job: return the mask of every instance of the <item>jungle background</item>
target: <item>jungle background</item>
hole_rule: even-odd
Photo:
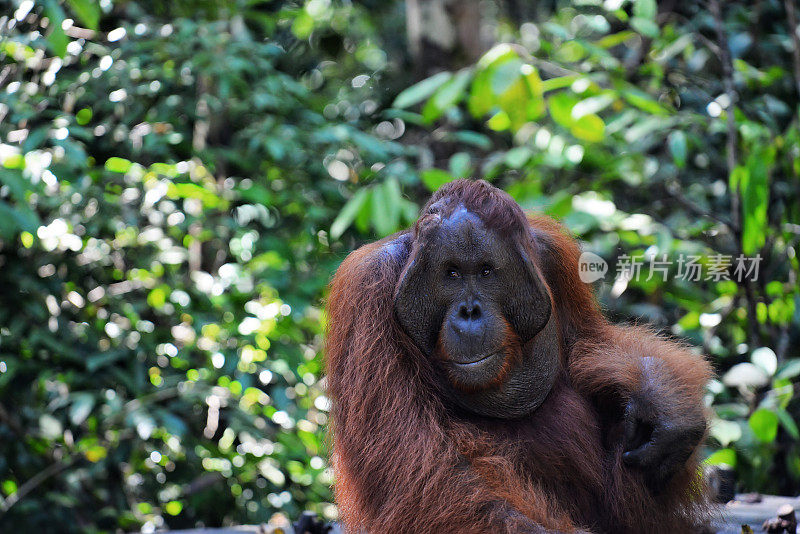
[[[0,0],[0,531],[91,532],[262,523],[279,511],[293,518],[304,508],[335,519],[324,434],[329,406],[322,373],[325,287],[339,262],[356,246],[409,225],[430,192],[455,177],[482,177],[509,192],[523,207],[553,215],[612,267],[610,275],[595,284],[601,304],[614,320],[644,322],[692,344],[712,360],[718,375],[706,393],[714,421],[704,453],[710,463],[734,467],[738,489],[796,495],[800,486],[800,349],[800,289],[797,251],[800,240],[800,6],[793,0],[679,2],[674,0],[462,0],[172,0]],[[613,279],[621,255],[652,257],[761,255],[758,280]]]

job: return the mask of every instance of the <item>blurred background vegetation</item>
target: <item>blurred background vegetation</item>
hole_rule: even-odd
[[[800,483],[800,401],[800,291],[797,250],[800,239],[800,48],[796,0],[679,2],[675,0],[488,1],[484,0],[166,0],[3,0],[0,17],[0,529],[90,532],[266,522],[278,511],[293,517],[305,508],[334,519],[324,433],[328,406],[321,369],[325,287],[335,267],[350,249],[410,224],[428,193],[454,177],[484,177],[511,193],[526,208],[555,216],[611,265],[611,274],[595,284],[602,304],[614,320],[648,322],[691,343],[711,358],[718,373],[706,395],[714,420],[706,452],[710,463],[734,466],[740,490],[796,494]],[[675,276],[614,282],[614,268],[620,255],[762,256],[757,281],[684,281]]]

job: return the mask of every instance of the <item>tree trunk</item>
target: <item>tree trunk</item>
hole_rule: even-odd
[[[419,79],[443,70],[453,70],[475,62],[485,50],[486,46],[481,35],[481,13],[479,0],[406,0],[407,33],[410,50],[414,63],[415,77]]]

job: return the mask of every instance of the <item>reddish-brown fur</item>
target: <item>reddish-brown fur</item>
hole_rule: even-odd
[[[348,533],[520,532],[520,514],[548,529],[570,532],[577,528],[600,532],[639,533],[686,532],[705,519],[697,450],[679,474],[657,495],[646,488],[641,473],[622,464],[622,424],[616,414],[632,394],[644,387],[640,362],[645,355],[662,360],[665,371],[654,386],[667,411],[679,416],[702,404],[703,388],[711,373],[708,364],[681,344],[662,338],[643,328],[611,325],[602,315],[590,287],[578,280],[578,246],[554,221],[543,217],[525,218],[519,206],[483,182],[456,181],[431,198],[424,211],[446,195],[481,216],[487,226],[521,242],[547,282],[558,321],[562,351],[562,372],[547,399],[532,415],[515,421],[456,415],[443,403],[434,365],[414,346],[393,315],[393,294],[424,216],[411,232],[405,231],[354,251],[342,264],[332,282],[328,304],[329,326],[326,351],[329,392],[333,400],[332,423],[336,499]]]

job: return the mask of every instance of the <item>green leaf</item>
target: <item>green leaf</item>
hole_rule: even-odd
[[[86,358],[86,367],[89,372],[94,372],[128,356],[129,354],[127,350],[121,349],[116,349],[114,350],[104,351],[90,356]]]
[[[789,360],[782,365],[776,373],[775,378],[778,379],[789,379],[797,377],[800,373],[800,358]]]
[[[635,0],[633,7],[633,16],[647,19],[654,20],[657,14],[657,4],[656,0]]]
[[[492,93],[490,80],[492,73],[488,70],[481,70],[475,76],[470,91],[467,107],[472,116],[479,119],[488,113],[494,106],[494,96]]]
[[[598,142],[603,140],[605,136],[605,124],[601,118],[594,114],[583,116],[574,123],[570,130],[573,135],[578,138],[590,142]]]
[[[748,423],[757,438],[764,443],[771,443],[776,439],[778,427],[778,416],[772,411],[766,408],[762,408],[755,411],[749,418]]]
[[[332,239],[338,239],[352,223],[361,209],[368,199],[368,194],[369,190],[365,188],[360,188],[353,196],[343,207],[332,224],[330,230],[330,235]]]
[[[132,164],[129,160],[122,158],[116,157],[112,157],[105,161],[105,169],[112,172],[121,173],[126,173],[131,168]]]
[[[578,100],[566,93],[562,92],[552,96],[548,100],[548,109],[552,117],[557,123],[566,128],[571,128],[574,122],[572,115],[572,109],[577,104]]]
[[[572,118],[577,120],[584,116],[591,114],[595,114],[604,109],[614,102],[616,99],[615,94],[605,93],[599,95],[587,98],[576,103],[571,112]]]
[[[732,449],[727,448],[714,451],[705,461],[706,464],[711,465],[726,465],[732,467],[736,467],[737,459],[736,452]]]
[[[578,40],[570,40],[565,42],[555,50],[555,58],[558,62],[565,63],[575,63],[586,57],[586,49]]]
[[[512,59],[492,69],[490,87],[495,96],[499,96],[506,92],[509,88],[521,78],[521,73],[520,69],[524,63],[518,59]]]
[[[19,203],[26,203],[26,192],[31,188],[31,184],[29,180],[23,177],[22,173],[17,170],[7,169],[0,166],[0,184],[4,184],[8,187],[12,197]]]
[[[372,224],[378,234],[382,237],[390,234],[397,230],[399,221],[401,195],[399,185],[394,179],[378,185],[373,188],[371,197],[372,203]]]
[[[765,385],[769,382],[769,378],[761,368],[749,362],[742,362],[731,367],[722,377],[722,382],[729,387],[759,387]]]
[[[310,36],[314,29],[314,19],[306,11],[301,11],[296,17],[293,22],[291,28],[292,33],[299,39],[306,39]]]
[[[679,130],[677,130],[670,133],[667,140],[668,148],[677,167],[681,168],[685,167],[687,156],[687,141],[685,133]]]
[[[183,504],[179,501],[170,501],[164,505],[164,509],[168,515],[176,516],[182,512]]]
[[[631,26],[638,32],[643,35],[650,38],[656,38],[659,34],[659,26],[652,20],[639,17],[633,17],[630,21]]]
[[[612,34],[608,35],[598,40],[595,44],[600,47],[605,48],[612,48],[619,45],[623,43],[631,38],[636,35],[635,33],[627,30]]]
[[[50,21],[49,26],[50,30],[46,39],[49,46],[56,55],[63,58],[65,55],[69,39],[63,29],[62,25],[65,18],[65,14],[60,4],[55,0],[48,0],[45,4],[45,11]]]
[[[93,0],[68,0],[68,3],[71,9],[77,16],[80,21],[86,26],[91,29],[96,30],[98,26],[100,15],[100,8],[98,3]]]
[[[455,179],[453,176],[446,171],[440,169],[433,168],[424,170],[420,174],[421,180],[430,191],[436,191],[443,185]]]
[[[478,62],[478,67],[481,69],[485,69],[495,65],[499,65],[511,59],[519,58],[519,56],[512,46],[506,43],[501,43],[493,47],[480,58]]]
[[[451,72],[442,72],[419,82],[404,90],[397,96],[392,104],[392,107],[399,108],[406,108],[414,105],[426,99],[445,83],[452,78]]]
[[[776,408],[776,414],[781,424],[788,434],[795,440],[800,440],[800,430],[791,415],[783,408]]]
[[[440,87],[428,101],[422,111],[423,119],[428,122],[432,122],[440,116],[451,107],[457,105],[464,96],[466,88],[472,76],[472,71],[469,69],[465,69],[458,72],[455,76]]]
[[[730,444],[739,440],[742,436],[742,431],[738,423],[721,419],[714,419],[710,426],[709,432],[710,436],[717,440],[723,447],[727,447]]]
[[[742,200],[743,223],[742,242],[742,247],[744,255],[753,255],[764,246],[767,230],[767,212],[769,196],[769,175],[775,159],[776,151],[774,144],[767,146],[760,146],[753,150],[746,160],[748,172],[741,176],[740,189]]]
[[[70,421],[75,425],[80,425],[90,414],[95,404],[95,399],[93,395],[89,393],[74,393],[72,396],[72,403],[69,412]]]
[[[634,87],[630,86],[620,92],[624,99],[634,106],[652,115],[667,115],[668,111],[656,100],[650,95]]]
[[[502,131],[506,130],[510,128],[512,124],[511,120],[508,114],[504,111],[497,111],[487,122],[487,126],[491,129],[495,131]]]
[[[769,347],[760,347],[753,350],[751,357],[751,362],[759,367],[766,372],[768,376],[772,376],[775,374],[777,367],[777,356]]]
[[[486,135],[481,133],[468,130],[462,130],[464,131],[459,131],[452,134],[452,138],[457,142],[467,144],[486,151],[491,150],[492,146],[492,140]]]
[[[526,110],[527,114],[527,121],[533,121],[538,119],[546,112],[546,104],[543,97],[544,91],[543,83],[537,70],[531,65],[526,64],[521,68],[529,93],[528,101]]]
[[[543,93],[571,86],[577,80],[581,79],[582,75],[567,75],[565,76],[550,78],[542,82],[542,89]]]
[[[530,148],[522,146],[523,147],[517,147],[512,149],[507,152],[504,159],[509,168],[520,169],[530,158],[534,154]]]
[[[470,155],[466,152],[458,152],[451,157],[449,163],[449,168],[452,175],[456,177],[467,177],[470,173],[472,168]]]
[[[84,125],[88,124],[91,120],[93,113],[91,108],[81,108],[76,114],[76,122],[80,125]]]

